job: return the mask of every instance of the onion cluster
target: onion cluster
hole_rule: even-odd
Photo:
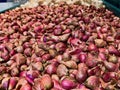
[[[58,6],[47,6],[43,5],[33,8],[26,8],[22,9],[22,8],[6,11],[5,13],[0,14],[0,88],[4,90],[64,90],[111,90],[115,89],[118,90],[120,87],[120,69],[119,71],[120,65],[120,18],[116,17],[113,13],[108,10],[104,8],[98,8],[98,9],[93,6],[76,5],[74,4],[69,5],[61,2]]]

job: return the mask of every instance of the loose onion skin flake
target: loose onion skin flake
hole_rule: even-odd
[[[120,18],[116,17],[113,13],[108,10],[104,8],[97,8],[94,6],[87,6],[71,4],[67,4],[62,2],[57,6],[50,6],[42,5],[37,7],[31,8],[20,8],[7,11],[4,13],[0,14],[0,83],[0,90],[4,89],[7,90],[107,90],[119,90],[120,86]]]

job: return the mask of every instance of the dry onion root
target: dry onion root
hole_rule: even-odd
[[[21,8],[13,10],[7,11],[4,13],[0,14],[0,74],[0,88],[7,90],[42,90],[40,89],[47,90],[104,90],[106,89],[111,90],[120,88],[120,69],[119,71],[120,65],[120,18],[116,17],[113,13],[104,8],[98,8],[98,9],[93,6],[73,5],[74,4],[69,5],[61,2],[58,6],[47,6],[43,5],[33,8]]]

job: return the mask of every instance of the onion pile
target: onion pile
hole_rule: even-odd
[[[108,10],[104,8],[98,8],[98,9],[93,6],[87,6],[81,5],[81,6],[73,4],[69,5],[64,3],[60,3],[59,6],[47,6],[43,5],[33,8],[21,8],[13,10],[7,11],[4,13],[0,14],[0,90],[60,90],[115,90],[119,90],[120,86],[120,18],[116,17],[113,13]]]

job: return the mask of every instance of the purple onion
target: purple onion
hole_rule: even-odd
[[[87,72],[81,69],[80,71],[79,69],[76,75],[76,79],[79,83],[83,83],[87,78]]]
[[[66,78],[61,81],[61,85],[64,89],[68,90],[72,89],[76,87],[76,83],[75,83],[74,79],[67,77],[69,78]]]
[[[80,55],[78,57],[81,63],[82,61],[82,63],[85,62],[86,62],[87,56],[87,54],[85,53],[80,53]]]

